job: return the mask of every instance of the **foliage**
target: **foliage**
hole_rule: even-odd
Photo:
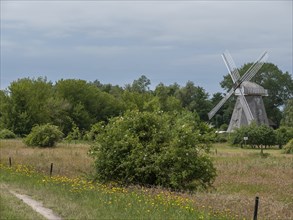
[[[178,111],[182,110],[182,107],[179,99],[175,97],[175,93],[179,90],[179,86],[177,85],[166,86],[162,83],[160,83],[155,89],[154,94],[155,92],[155,95],[158,99],[159,106],[160,110],[165,111]]]
[[[144,93],[149,91],[149,86],[151,83],[151,81],[144,75],[143,75],[138,79],[133,81],[132,85],[128,85],[127,84],[126,89],[133,92],[141,93]]]
[[[88,130],[91,125],[101,120],[105,120],[109,117],[118,115],[122,109],[121,103],[108,93],[100,91],[96,86],[83,80],[67,79],[69,80],[61,80],[57,82],[55,87],[57,96],[68,101],[71,107],[68,111],[73,123],[72,123],[71,127],[66,130],[70,131],[75,124],[79,129],[84,130]]]
[[[122,115],[128,110],[135,110],[151,112],[163,111],[164,112],[171,112],[175,111],[180,112],[186,110],[198,114],[201,120],[208,121],[207,114],[213,106],[217,104],[224,94],[220,93],[215,94],[209,100],[209,94],[201,87],[189,81],[182,87],[176,83],[169,85],[159,84],[154,91],[150,90],[150,81],[146,76],[142,75],[141,77],[124,87],[108,84],[103,84],[97,80],[93,82],[88,82],[84,80],[74,79],[62,79],[53,84],[52,82],[48,82],[46,78],[27,78],[19,79],[11,83],[7,90],[0,90],[0,129],[9,129],[17,135],[22,137],[27,135],[31,130],[34,125],[49,123],[58,126],[61,131],[67,136],[76,128],[83,133],[88,133],[93,125],[100,122],[107,123],[110,118]],[[269,118],[274,120],[278,126],[282,115],[281,108],[285,102],[283,125],[288,127],[292,126],[292,81],[291,76],[287,73],[282,73],[276,66],[265,64],[260,73],[256,75],[255,80],[269,90],[270,97],[264,100],[268,113]],[[234,106],[235,97],[232,96],[217,113],[210,122],[218,129],[224,124],[229,124],[230,119]],[[224,78],[222,86],[227,89],[233,84],[229,76]],[[248,64],[240,70],[240,74],[247,70]]]
[[[89,132],[86,133],[85,138],[87,140],[92,141],[96,141],[98,135],[103,132],[103,130],[105,126],[105,122],[99,122],[93,125],[92,126]]]
[[[287,144],[289,140],[293,138],[293,127],[287,127],[283,126],[281,127],[276,130],[275,129],[276,143],[279,147],[280,148],[282,148],[283,145]]]
[[[0,132],[0,139],[11,139],[16,138],[16,136],[13,132],[8,129],[2,129]]]
[[[283,117],[281,123],[282,126],[293,127],[293,100],[292,98],[288,100],[286,101],[288,102],[286,102],[283,114]]]
[[[81,140],[82,138],[82,134],[78,127],[75,125],[74,125],[72,129],[68,134],[65,139],[68,141],[77,140]]]
[[[28,136],[24,139],[24,143],[29,146],[49,147],[53,147],[56,143],[56,142],[60,141],[63,135],[63,134],[56,125],[46,124],[44,125],[37,125],[32,128],[32,130]]]
[[[184,87],[177,91],[176,96],[180,101],[182,106],[190,111],[195,112],[197,112],[201,119],[206,121],[208,120],[208,116],[207,115],[208,111],[211,107],[211,105],[208,99],[208,95],[202,87],[196,86],[195,86],[193,82],[189,81],[188,81]]]
[[[242,146],[246,141],[246,144],[253,146],[251,147],[271,146],[275,144],[275,135],[274,130],[266,125],[258,125],[255,123],[251,123],[251,124],[247,126],[243,126],[240,128],[231,133],[230,138],[230,140],[231,144],[236,145],[240,145]],[[244,141],[244,137],[248,137],[248,140]]]
[[[293,154],[293,139],[292,139],[284,146],[283,151],[285,154]]]
[[[221,131],[226,131],[228,129],[228,125],[224,123],[224,124],[221,125],[220,128]]]
[[[229,134],[225,132],[221,133],[217,133],[215,137],[215,142],[218,143],[224,143],[228,141],[228,136]]]
[[[207,154],[209,150],[209,144],[211,140],[212,133],[208,126],[204,123],[200,122],[199,118],[190,112],[178,113],[149,112],[129,111],[122,117],[112,118],[102,131],[97,137],[97,144],[91,148],[90,154],[95,158],[95,163],[98,180],[106,182],[113,181],[126,184],[158,185],[175,189],[183,189],[195,187],[199,185],[205,187],[210,186],[215,178],[215,169]]]
[[[10,101],[7,89],[6,91],[0,90],[0,129],[9,128],[9,126],[8,125],[11,119],[10,118],[10,111],[9,109]]]
[[[47,101],[52,94],[52,82],[47,82],[46,78],[41,78],[33,79],[25,78],[12,82],[8,89],[6,106],[3,117],[5,117],[6,127],[11,130],[15,133],[19,135],[25,135],[29,133],[32,128],[35,124],[41,124],[49,122],[49,118],[47,105]]]

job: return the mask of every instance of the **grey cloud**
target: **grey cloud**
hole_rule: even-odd
[[[39,67],[45,73],[49,73],[53,79],[61,76],[53,72],[70,72],[74,70],[67,63],[73,63],[76,71],[90,73],[98,72],[112,76],[108,78],[103,75],[81,75],[80,78],[87,77],[99,77],[111,83],[114,79],[124,81],[126,77],[112,77],[120,71],[131,78],[144,72],[150,78],[158,80],[165,78],[168,82],[176,78],[178,73],[185,73],[178,76],[177,81],[198,79],[211,91],[215,91],[218,85],[218,79],[222,77],[216,74],[226,74],[225,67],[219,54],[228,48],[239,67],[245,62],[254,61],[263,50],[268,49],[270,53],[270,61],[276,63],[285,70],[292,71],[292,2],[288,1],[269,2],[257,1],[241,1],[237,2],[223,1],[183,1],[163,1],[155,2],[141,1],[137,2],[129,1],[88,1],[84,2],[80,1],[17,1],[1,1],[1,49],[4,62],[3,75],[9,74],[16,77],[24,66],[12,67],[12,63],[21,64],[25,58],[26,64],[25,69],[27,73],[34,71],[33,65],[37,59]],[[202,76],[201,72],[210,73]],[[212,86],[211,78],[215,79]],[[60,60],[65,61],[63,66]],[[47,65],[48,60],[52,66]]]

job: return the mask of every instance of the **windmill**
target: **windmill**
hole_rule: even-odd
[[[244,125],[249,125],[253,121],[259,124],[269,124],[264,105],[262,98],[262,96],[268,96],[267,90],[260,86],[255,83],[249,82],[256,74],[265,62],[269,54],[265,51],[246,72],[241,78],[238,70],[229,52],[227,51],[221,55],[222,57],[231,77],[233,82],[233,86],[225,96],[208,114],[209,119],[211,119],[230,97],[234,92],[237,97],[236,103],[233,112],[227,132],[229,132]]]

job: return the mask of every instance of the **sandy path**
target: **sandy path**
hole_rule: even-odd
[[[62,220],[62,218],[53,213],[54,212],[50,209],[44,207],[41,202],[39,202],[33,199],[29,196],[21,194],[19,194],[13,191],[8,191],[11,193],[28,205],[34,210],[42,215],[46,218],[50,220]]]

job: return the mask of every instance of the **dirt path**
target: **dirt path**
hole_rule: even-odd
[[[10,194],[11,193],[28,205],[34,210],[42,215],[46,218],[50,220],[62,220],[62,218],[53,213],[54,212],[50,209],[44,207],[41,202],[39,202],[33,199],[29,196],[21,194],[19,194],[13,191],[9,190]]]

